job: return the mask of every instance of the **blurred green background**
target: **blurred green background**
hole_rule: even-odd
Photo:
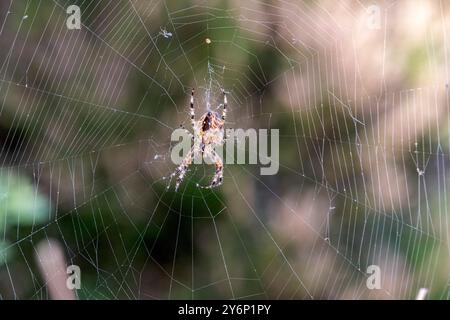
[[[448,38],[450,23],[450,5],[443,1],[167,1],[9,0],[0,2],[0,294],[2,299],[200,299],[204,298],[267,299],[414,299],[420,288],[428,288],[427,298],[447,299],[449,290],[449,177]],[[191,88],[196,88],[196,118],[205,112],[208,104],[220,110],[222,87],[229,92],[228,128],[280,129],[280,170],[275,176],[260,176],[259,165],[225,165],[223,186],[209,190],[197,188],[197,183],[207,185],[215,170],[210,166],[192,166],[178,193],[166,178],[176,169],[170,158],[170,133],[181,124],[190,129],[188,102]],[[77,265],[81,271],[81,289],[72,291],[66,289],[66,266]],[[81,30],[67,29],[68,6],[77,4],[81,11]],[[371,291],[366,284],[370,264],[379,266],[382,287]]]

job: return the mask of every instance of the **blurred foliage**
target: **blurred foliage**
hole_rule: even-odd
[[[278,2],[274,1],[245,3],[222,1],[200,5],[195,1],[61,1],[37,1],[0,3],[0,39],[0,61],[6,61],[0,92],[2,104],[0,124],[3,164],[20,172],[0,176],[0,264],[9,263],[8,273],[0,274],[0,293],[5,297],[49,298],[34,255],[37,243],[52,236],[64,245],[67,263],[81,266],[83,283],[77,297],[84,299],[123,298],[283,298],[414,297],[418,287],[431,279],[424,266],[433,272],[431,297],[442,298],[448,276],[442,220],[447,219],[448,190],[437,182],[448,166],[449,126],[447,118],[437,113],[427,129],[413,127],[425,118],[414,108],[416,102],[403,91],[430,83],[424,74],[436,75],[432,80],[443,87],[438,72],[444,64],[431,53],[419,26],[405,36],[401,18],[389,19],[388,30],[370,34],[359,26],[355,14],[364,14],[363,8],[333,1]],[[178,193],[166,188],[173,165],[169,162],[170,132],[181,124],[189,127],[189,91],[195,86],[197,118],[206,110],[206,90],[211,90],[213,108],[221,104],[221,87],[230,92],[227,127],[281,128],[280,172],[274,177],[259,177],[257,167],[226,165],[224,186],[214,190],[198,189],[196,183],[207,184],[214,170],[212,166],[193,166]],[[389,266],[387,289],[380,293],[364,292],[365,268],[374,262]],[[79,4],[83,19],[82,31],[65,30],[66,5]],[[423,191],[417,169],[427,163],[425,156],[432,160],[425,177],[428,189]],[[409,133],[399,141],[385,133],[401,131],[404,125]],[[385,190],[396,182],[399,201]],[[389,10],[407,11],[406,2],[401,1]],[[168,39],[159,35],[162,27],[174,35]],[[4,279],[20,279],[13,288]],[[434,154],[438,146],[446,153],[444,157]],[[434,192],[423,204],[416,200]],[[412,285],[402,292],[404,281]],[[420,151],[411,151],[416,141]],[[426,99],[423,106],[433,105]]]
[[[14,226],[19,227],[35,226],[47,222],[50,216],[50,206],[49,201],[45,196],[38,192],[34,186],[28,178],[21,175],[0,175],[0,237],[5,239],[8,229]],[[5,263],[12,253],[13,249],[7,241],[0,241],[0,264]],[[6,231],[6,235],[2,233]]]

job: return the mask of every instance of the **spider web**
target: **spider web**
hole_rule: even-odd
[[[74,292],[81,299],[199,299],[203,298],[372,299],[414,299],[420,288],[427,288],[429,298],[448,298],[449,243],[448,202],[449,131],[447,41],[449,7],[442,2],[377,1],[381,12],[380,28],[367,28],[369,3],[338,1],[250,1],[242,2],[188,1],[17,1],[11,0],[0,3],[0,70],[1,192],[0,293],[3,298],[51,299],[51,284],[67,271],[55,263],[59,245],[66,265],[80,266],[82,287]],[[225,164],[223,186],[202,190],[196,184],[208,184],[214,172],[213,166],[192,166],[178,192],[166,180],[176,167],[170,160],[171,132],[182,124],[189,130],[189,96],[191,87],[196,88],[196,119],[209,107],[220,110],[222,87],[228,92],[227,128],[280,129],[280,171],[274,176],[261,176],[257,165]],[[81,8],[82,30],[68,30],[66,7],[75,4]],[[369,289],[367,268],[372,265],[380,267],[381,289]],[[54,274],[46,273],[43,246],[48,244]]]

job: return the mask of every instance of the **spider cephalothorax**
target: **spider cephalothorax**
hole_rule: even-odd
[[[213,111],[208,111],[200,117],[198,121],[195,120],[194,102],[194,89],[192,89],[190,103],[190,114],[193,133],[192,137],[194,142],[193,146],[171,177],[178,175],[176,183],[175,190],[178,190],[179,186],[184,179],[187,169],[192,164],[194,157],[200,157],[211,160],[215,165],[215,173],[210,185],[207,188],[219,186],[223,180],[223,162],[221,158],[215,150],[216,147],[222,145],[224,142],[224,129],[227,106],[227,97],[225,92],[223,89],[223,110],[221,115]]]

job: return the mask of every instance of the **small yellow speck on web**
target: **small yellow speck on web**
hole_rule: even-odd
[[[211,39],[210,38],[206,38],[205,40],[206,44],[210,44],[211,43]]]

